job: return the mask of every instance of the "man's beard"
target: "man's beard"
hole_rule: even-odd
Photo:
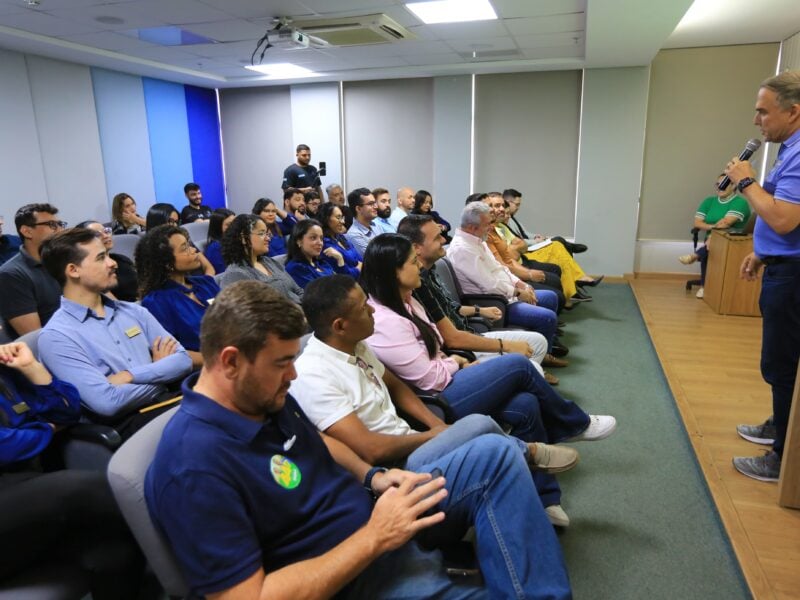
[[[380,210],[380,208],[377,212],[377,216],[384,219],[388,219],[391,215],[391,208],[386,208],[388,209]]]

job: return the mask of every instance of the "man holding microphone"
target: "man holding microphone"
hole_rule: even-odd
[[[763,481],[778,481],[800,351],[800,70],[784,72],[761,83],[757,98],[754,124],[760,129],[765,141],[781,144],[775,162],[762,187],[754,180],[755,172],[749,162],[734,158],[728,164],[725,172],[748,202],[757,216],[754,234],[754,252],[747,256],[741,266],[741,277],[754,281],[760,270],[765,267],[759,304],[763,319],[761,369],[763,378],[772,388],[774,415],[761,425],[739,425],[736,431],[750,441],[773,446],[764,456],[733,458],[736,470],[749,477]]]

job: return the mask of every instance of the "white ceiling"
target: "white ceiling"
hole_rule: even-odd
[[[456,74],[647,65],[661,48],[668,48],[780,41],[800,30],[800,2],[793,0],[698,0],[692,5],[691,0],[491,0],[500,20],[457,24],[424,25],[398,0],[40,0],[39,6],[31,7],[23,0],[0,0],[0,47],[122,71],[210,87],[235,87],[283,83],[287,81],[264,81],[263,77],[244,69],[257,42],[276,17],[330,18],[383,12],[418,36],[415,40],[356,47],[296,50],[268,49],[263,62],[291,62],[324,74],[314,81],[356,80]],[[152,44],[118,33],[123,30],[173,25],[217,41],[211,44],[168,47]],[[476,61],[468,58],[472,52],[510,53]]]

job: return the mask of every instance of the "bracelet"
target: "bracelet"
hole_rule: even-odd
[[[363,486],[368,492],[374,496],[374,492],[372,488],[372,481],[374,477],[377,473],[384,473],[388,471],[388,468],[373,466],[367,472],[364,479]]]
[[[474,315],[472,316],[479,316],[480,314],[480,309],[478,306],[474,306]]]
[[[498,338],[499,343],[500,345],[499,354],[502,355],[504,354],[504,346],[502,338]]]

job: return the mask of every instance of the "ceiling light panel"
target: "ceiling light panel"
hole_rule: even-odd
[[[473,21],[496,20],[497,15],[489,0],[432,0],[434,1],[407,3],[406,7],[412,12],[423,22],[428,24],[455,23]]]

